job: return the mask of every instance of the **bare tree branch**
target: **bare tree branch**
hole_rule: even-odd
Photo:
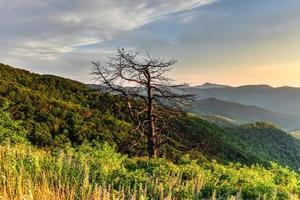
[[[159,58],[151,57],[148,52],[144,58],[138,54],[122,49],[118,49],[116,57],[111,57],[106,61],[102,63],[98,62],[92,62],[94,67],[92,73],[105,92],[122,97],[125,101],[130,114],[135,126],[131,133],[138,132],[141,137],[146,136],[148,143],[148,153],[149,157],[156,157],[157,149],[165,143],[175,148],[184,150],[190,148],[178,145],[174,138],[182,140],[176,133],[170,122],[171,117],[176,118],[181,111],[182,107],[187,105],[194,95],[185,93],[184,88],[187,84],[174,85],[172,79],[168,78],[166,75],[177,61],[173,59],[168,61],[165,61]],[[172,132],[171,136],[164,135],[165,132]],[[132,105],[137,103],[139,106]]]

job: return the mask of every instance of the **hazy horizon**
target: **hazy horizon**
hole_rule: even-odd
[[[228,82],[220,82],[206,81],[195,83],[189,83],[188,80],[183,80],[179,81],[175,79],[173,79],[173,81],[179,83],[179,84],[184,83],[188,84],[190,86],[201,86],[205,84],[210,84],[223,85],[233,87],[252,86],[269,86],[274,88],[287,87],[291,87],[300,88],[300,86],[288,85],[274,85],[262,82],[252,83],[235,84]],[[30,72],[31,73],[36,73],[42,75],[51,75],[58,76],[64,78],[70,79],[76,81],[86,84],[97,84],[97,82],[95,82],[90,74],[87,74],[90,76],[90,80],[88,81],[83,81],[79,79],[75,79],[71,77],[67,77],[69,76],[67,75],[51,73],[44,73],[36,71],[34,71],[25,67],[15,66],[11,65],[7,63],[2,63],[0,62],[2,64],[8,65],[15,68],[25,70]]]
[[[117,46],[132,50],[142,52],[148,51],[152,55],[167,59],[174,58],[179,61],[175,66],[170,76],[178,82],[186,82],[196,86],[208,82],[234,86],[266,84],[275,87],[287,86],[300,87],[300,59],[298,53],[300,49],[300,17],[300,1],[288,0],[254,0],[250,1],[236,0],[173,0],[159,1],[153,0],[109,1],[103,0],[95,1],[45,0],[47,1],[29,0],[25,2],[20,0],[0,0],[0,62],[16,67],[39,73],[57,75],[87,83],[93,83],[89,74],[92,68],[91,61],[102,60],[116,52]]]

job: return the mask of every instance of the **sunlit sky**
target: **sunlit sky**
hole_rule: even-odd
[[[233,85],[258,84],[269,84],[275,86],[287,85],[300,87],[300,0],[132,0],[5,0],[0,0],[0,62],[39,73],[53,74],[66,77],[88,83],[92,83],[90,74],[92,66],[90,62],[96,60],[103,60],[116,52],[117,46],[132,50],[142,52],[148,51],[152,55],[167,59],[174,58],[178,60],[170,76],[178,82],[186,82],[196,85],[208,82]]]

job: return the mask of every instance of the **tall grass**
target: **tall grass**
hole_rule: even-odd
[[[135,199],[242,199],[298,199],[300,194],[299,183],[299,176],[285,168],[277,167],[268,170],[258,166],[249,167],[220,165],[216,163],[206,163],[202,166],[191,160],[186,160],[181,164],[175,165],[163,159],[150,161],[144,158],[137,158],[129,159],[115,152],[107,146],[102,147],[98,150],[92,151],[87,147],[77,151],[72,150],[51,152],[23,145],[7,146],[0,146],[0,199],[19,200],[78,200]]]
[[[147,184],[142,186],[132,185],[127,182],[120,183],[115,186],[108,177],[105,170],[100,171],[91,169],[87,158],[76,155],[72,155],[61,152],[55,155],[51,155],[47,152],[42,150],[37,150],[31,147],[27,147],[23,145],[15,146],[0,146],[0,199],[23,200],[47,200],[51,199],[56,200],[70,200],[81,199],[85,200],[112,199],[146,199],[147,196],[152,199],[172,199],[172,194],[165,194],[163,190],[159,190],[151,187],[147,188],[147,185],[159,184],[157,188],[161,188],[162,185],[155,180],[147,179]],[[173,181],[168,184],[170,191],[174,185],[178,184],[181,177],[174,177]],[[104,177],[99,177],[102,172]],[[198,190],[195,184],[195,189]]]
[[[20,145],[15,147],[5,146],[0,146],[0,199],[12,199],[16,200],[33,199],[53,199],[58,200],[87,199],[110,199],[113,197],[113,193],[111,189],[102,187],[90,180],[89,173],[89,168],[86,163],[79,160],[76,160],[71,157],[67,157],[62,153],[57,157],[49,155],[47,152],[39,150],[34,152],[32,148],[30,148]]]

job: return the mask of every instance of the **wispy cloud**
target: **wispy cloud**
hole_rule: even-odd
[[[89,73],[91,69],[90,61],[106,59],[110,55],[114,53],[117,45],[139,51],[148,50],[152,55],[164,58],[175,58],[180,61],[173,70],[174,76],[183,82],[188,81],[196,84],[202,82],[216,80],[216,77],[225,78],[230,73],[235,74],[235,70],[239,72],[255,66],[268,65],[270,71],[274,70],[272,66],[280,65],[292,68],[296,68],[291,62],[299,63],[299,54],[300,16],[299,11],[300,1],[290,0],[272,0],[268,1],[256,0],[246,1],[236,0],[79,0],[0,0],[0,62],[42,73],[51,73],[77,79],[84,82],[91,82]],[[250,82],[245,76],[238,81]],[[282,83],[289,77],[282,75]],[[278,77],[273,79],[270,75],[269,79],[278,82]],[[293,82],[300,82],[296,77]]]
[[[75,50],[80,47],[99,43],[110,39],[119,34],[136,29],[149,23],[166,18],[171,14],[186,12],[201,6],[215,2],[217,0],[166,0],[162,1],[156,0],[151,1],[145,0],[66,0],[46,0],[42,1],[38,0],[0,0],[0,22],[1,30],[0,35],[1,39],[0,44],[0,53],[8,52],[10,54],[26,56],[31,56],[48,59],[53,59],[60,54],[67,53]]]

